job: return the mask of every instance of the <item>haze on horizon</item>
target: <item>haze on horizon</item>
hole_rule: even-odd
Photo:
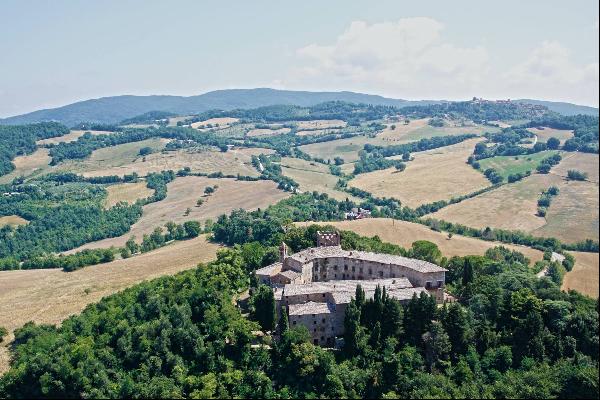
[[[417,5],[383,0],[377,3],[332,1],[325,4],[312,0],[294,4],[271,1],[243,2],[187,1],[165,2],[133,0],[84,3],[62,0],[47,2],[7,0],[2,4],[0,32],[0,118],[93,98],[126,94],[145,95],[153,94],[194,95],[217,89],[265,87],[294,90],[335,91],[346,90],[406,99],[433,99],[464,100],[475,96],[489,98],[527,98],[567,102],[598,107],[599,63],[598,2],[593,0],[520,2],[513,0],[495,4],[464,0],[449,2],[423,1]]]

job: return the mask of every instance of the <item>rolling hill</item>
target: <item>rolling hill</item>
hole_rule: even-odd
[[[434,104],[444,102],[433,100],[412,101],[346,91],[338,92],[317,92],[281,90],[265,88],[239,89],[218,90],[190,97],[162,95],[143,96],[125,95],[86,100],[56,108],[40,110],[21,115],[0,119],[0,124],[22,124],[46,121],[57,121],[70,126],[81,122],[114,123],[152,111],[163,111],[181,115],[198,113],[212,109],[229,110],[239,108],[253,108],[270,105],[283,104],[309,106],[324,102],[337,100],[346,102],[379,105],[388,105],[397,107]],[[546,105],[550,110],[569,115],[580,113],[598,115],[598,108],[562,103],[523,99],[517,102]]]

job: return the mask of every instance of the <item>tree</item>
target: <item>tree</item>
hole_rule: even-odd
[[[430,262],[435,264],[439,264],[442,258],[442,254],[438,247],[435,243],[428,241],[424,240],[414,241],[410,251],[411,257],[419,259]]]
[[[339,157],[335,157],[334,160],[334,164],[337,166],[344,164],[344,162],[343,158]]]
[[[264,331],[271,331],[275,328],[276,314],[275,301],[273,291],[271,288],[265,285],[260,285],[250,299],[251,311],[251,315],[252,319],[258,322]]]
[[[215,192],[215,191],[214,187],[210,186],[206,186],[208,187],[205,187],[204,191],[205,195],[209,195]]]
[[[588,175],[587,173],[581,171],[575,170],[568,170],[567,176],[569,180],[585,181],[587,179]]]
[[[548,139],[546,143],[548,149],[553,150],[558,149],[560,145],[560,140],[556,138],[552,137]]]
[[[431,329],[422,336],[422,338],[425,348],[425,357],[427,365],[430,370],[433,370],[437,367],[441,366],[446,367],[451,349],[450,340],[441,323],[434,321],[431,326]]]
[[[454,361],[458,360],[458,356],[467,354],[468,347],[472,339],[472,332],[470,322],[467,317],[465,309],[458,303],[452,303],[444,309],[444,311],[441,322],[448,335],[452,351],[452,357]]]
[[[360,321],[361,313],[359,308],[353,299],[346,307],[344,321],[344,352],[349,357],[353,357],[359,353],[359,345],[361,332]]]
[[[410,161],[411,156],[410,153],[411,152],[404,152],[402,156],[402,160],[405,161]]]
[[[4,339],[4,337],[8,335],[8,333],[7,329],[1,326],[0,327],[0,343],[2,343]]]
[[[198,199],[196,203],[196,206],[199,207],[204,203],[204,200],[202,199]]]
[[[151,154],[153,151],[154,150],[150,147],[146,146],[141,148],[140,148],[139,152],[139,156],[145,156]]]
[[[280,311],[280,316],[279,321],[277,325],[278,331],[280,338],[284,336],[285,334],[289,329],[289,321],[286,309],[283,305]]]
[[[199,236],[199,235],[201,231],[201,227],[200,222],[196,221],[188,221],[184,222],[183,227],[185,232],[185,236],[188,238],[193,238]]]
[[[139,246],[136,242],[135,240],[135,236],[131,236],[127,241],[125,244],[125,246],[129,251],[132,255],[137,253],[140,251],[140,247]]]

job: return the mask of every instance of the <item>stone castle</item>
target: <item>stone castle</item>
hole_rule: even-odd
[[[258,281],[273,288],[278,311],[285,307],[291,327],[304,325],[311,333],[314,344],[331,347],[335,345],[335,338],[344,334],[344,318],[346,306],[354,295],[357,286],[361,285],[367,298],[372,298],[377,286],[385,287],[388,295],[402,302],[408,302],[413,296],[424,292],[435,297],[437,302],[442,302],[444,297],[445,269],[425,261],[393,255],[368,252],[342,250],[340,243],[340,236],[338,232],[317,232],[317,247],[311,248],[289,255],[285,242],[280,245],[280,261],[255,271]]]

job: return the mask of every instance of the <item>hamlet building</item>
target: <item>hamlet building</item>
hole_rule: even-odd
[[[403,302],[409,301],[413,296],[425,293],[435,297],[437,302],[443,301],[446,270],[432,263],[400,256],[341,249],[339,232],[317,232],[317,247],[307,249],[290,255],[284,242],[280,247],[280,261],[255,271],[258,281],[273,288],[278,310],[285,306],[290,326],[304,325],[310,331],[314,343],[323,346],[333,346],[336,337],[343,335],[345,308],[354,295],[358,284],[362,287],[367,298],[373,297],[376,286],[385,287],[387,295]]]

